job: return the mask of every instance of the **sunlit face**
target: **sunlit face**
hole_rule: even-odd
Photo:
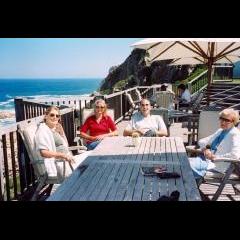
[[[104,102],[97,102],[95,108],[95,113],[98,114],[103,114],[105,112],[106,108],[106,106]]]
[[[53,110],[50,111],[49,114],[48,113],[45,117],[46,123],[49,127],[54,127],[58,124],[60,117],[59,113],[58,111],[53,109]]]
[[[140,107],[141,112],[145,117],[149,115],[150,114],[151,106],[149,101],[147,100],[142,100],[140,104],[141,104]]]
[[[232,116],[230,115],[221,115],[219,118],[220,123],[220,127],[223,129],[228,129],[233,127],[234,125],[234,121]]]

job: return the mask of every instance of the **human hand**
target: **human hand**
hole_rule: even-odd
[[[103,140],[106,136],[106,134],[101,134],[103,135],[99,135],[95,137],[96,141],[98,141]]]
[[[140,136],[143,136],[145,134],[146,130],[141,129],[137,129],[139,130],[133,131],[140,134]]]
[[[213,160],[215,157],[211,151],[212,150],[206,149],[204,151],[204,156],[208,159]]]
[[[76,163],[75,162],[74,158],[72,158],[74,157],[70,155],[66,155],[65,158],[66,161],[72,164]]]

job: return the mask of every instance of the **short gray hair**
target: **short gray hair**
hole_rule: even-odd
[[[234,125],[236,125],[239,121],[239,113],[238,111],[233,109],[234,108],[227,108],[229,109],[225,109],[219,113],[220,118],[221,117],[228,116],[230,115],[233,121]]]

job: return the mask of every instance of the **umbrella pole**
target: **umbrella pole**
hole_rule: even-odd
[[[208,79],[207,94],[207,106],[209,106],[210,102],[210,93],[212,81],[212,76],[213,70],[212,66],[213,66],[211,59],[208,63],[208,76],[207,74]]]

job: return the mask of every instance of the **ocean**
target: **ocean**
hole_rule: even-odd
[[[0,113],[9,112],[14,114],[14,97],[23,97],[31,99],[39,98],[44,98],[48,99],[54,97],[54,98],[71,96],[88,95],[92,93],[98,89],[102,80],[103,79],[91,78],[87,79],[88,78],[83,78],[79,79],[0,79]],[[5,118],[0,120],[0,127],[3,127],[15,122],[15,118]]]

